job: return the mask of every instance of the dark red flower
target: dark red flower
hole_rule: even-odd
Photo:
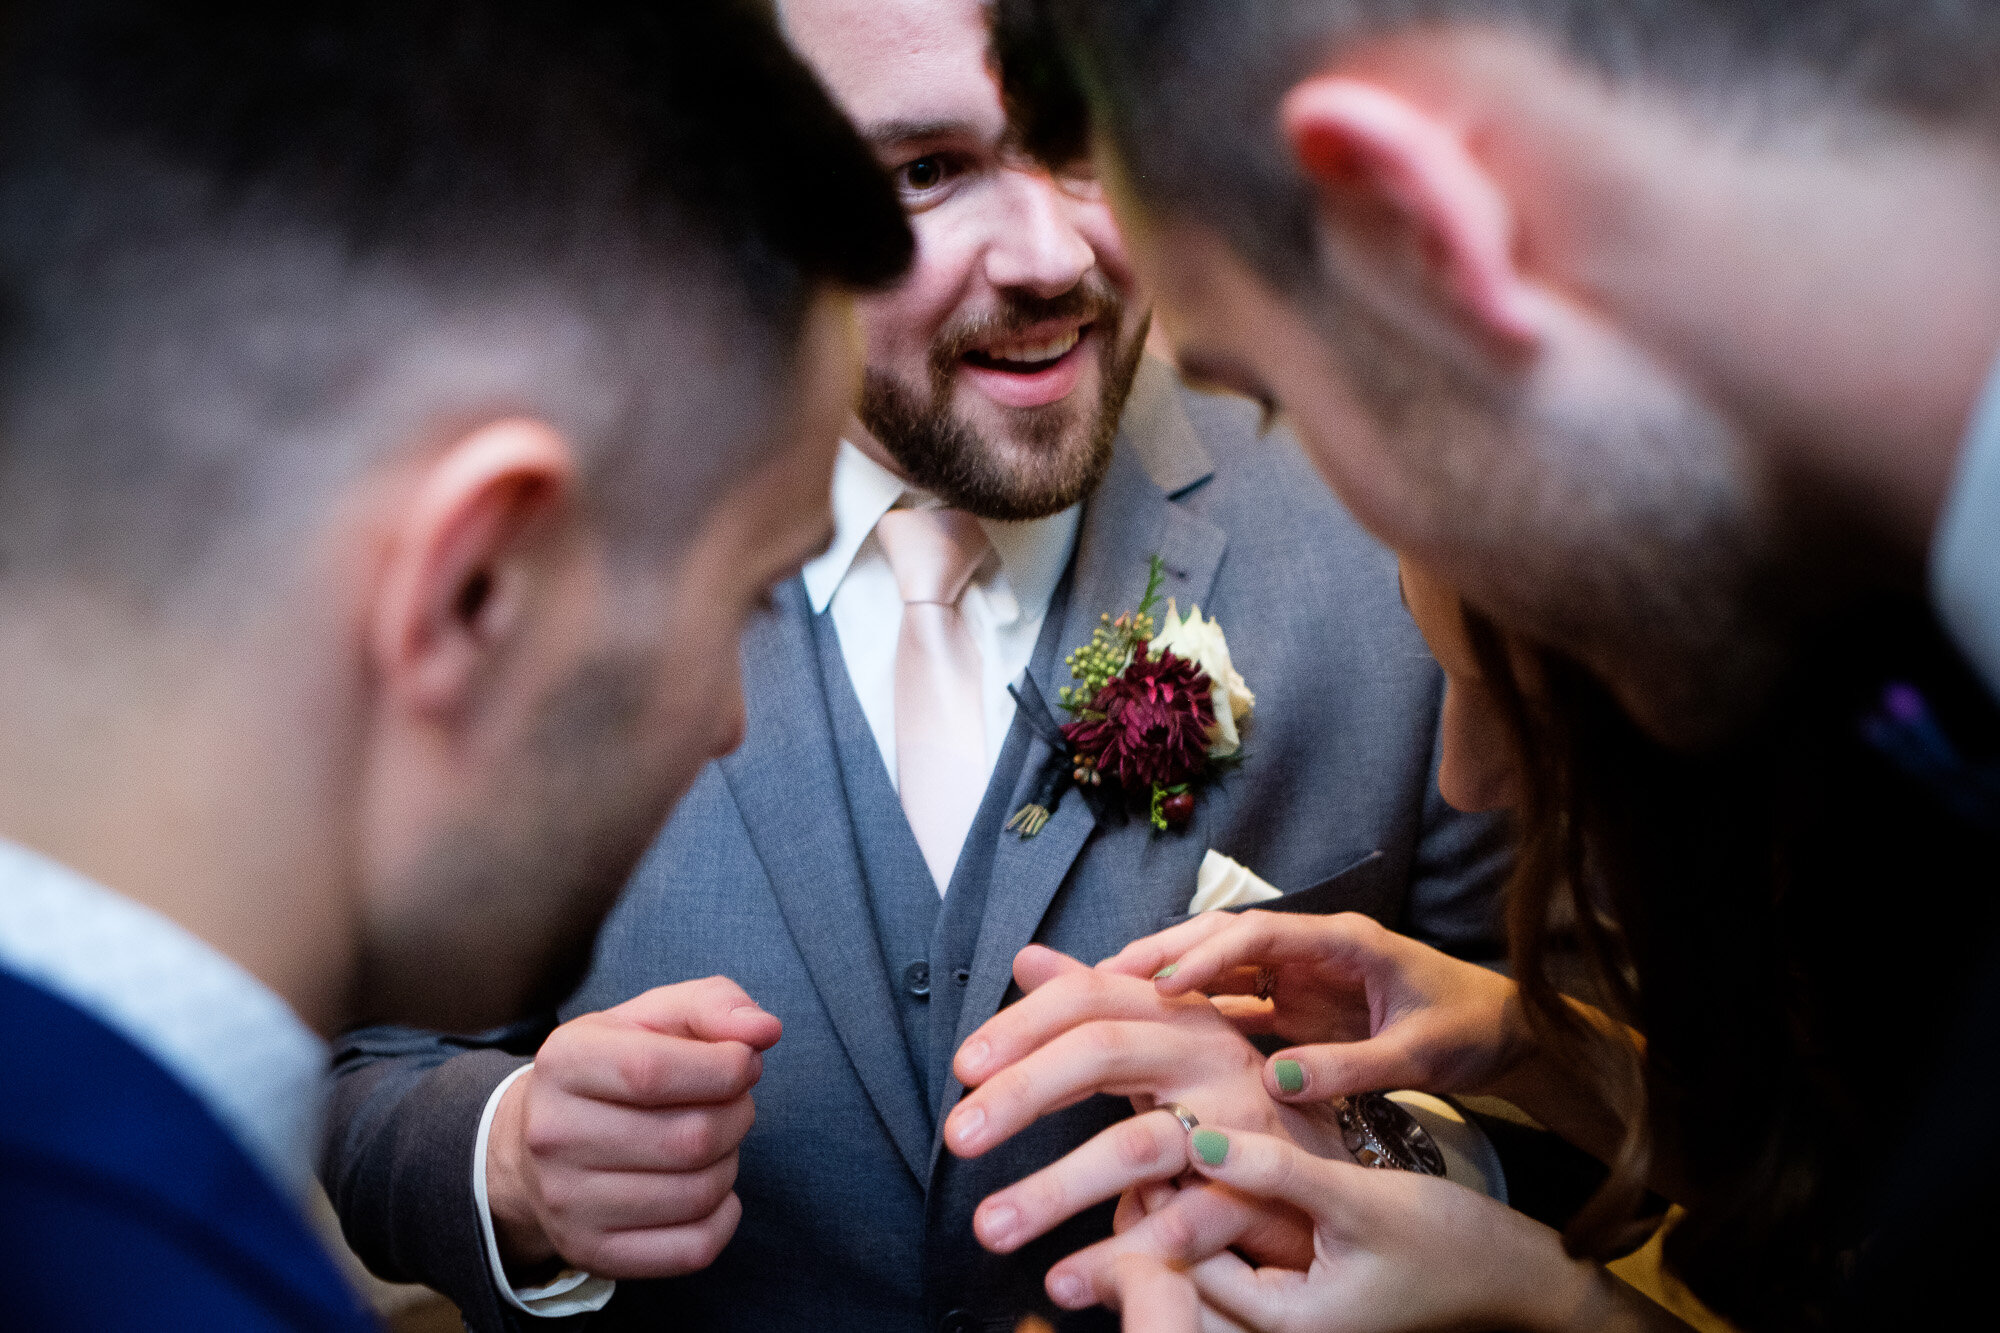
[[[1132,793],[1149,792],[1154,785],[1173,786],[1187,781],[1206,767],[1209,728],[1214,719],[1210,679],[1197,665],[1165,650],[1153,658],[1142,644],[1124,670],[1106,683],[1083,714],[1062,728],[1065,737],[1097,771]]]

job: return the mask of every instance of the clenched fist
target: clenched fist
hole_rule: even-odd
[[[657,988],[614,1008],[582,1016],[556,1028],[539,1051],[533,1068],[508,1088],[495,1112],[487,1149],[488,1197],[503,1258],[510,1271],[529,1271],[556,1258],[600,1276],[620,1279],[674,1276],[708,1267],[731,1238],[742,1213],[735,1184],[739,1145],[755,1119],[751,1091],[761,1075],[762,1054],[780,1038],[782,1025],[731,981],[718,977]]]

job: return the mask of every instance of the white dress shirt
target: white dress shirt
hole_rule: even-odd
[[[1996,366],[1971,420],[1952,488],[1933,540],[1930,572],[1932,600],[1948,632],[1996,697],[2000,697],[2000,362]]]
[[[893,673],[904,602],[874,528],[882,516],[896,506],[933,507],[941,502],[908,484],[844,440],[835,463],[832,490],[834,535],[827,550],[804,567],[801,576],[814,614],[830,610],[846,668],[893,785],[898,780]],[[1028,667],[1052,597],[1069,562],[1079,524],[1081,506],[1073,506],[1048,518],[1022,522],[980,521],[994,550],[965,589],[959,608],[982,656],[987,770],[989,777],[1013,721],[1014,701],[1006,690]],[[488,1098],[476,1136],[473,1167],[475,1194],[491,1271],[508,1304],[531,1315],[557,1318],[601,1309],[615,1291],[615,1282],[568,1269],[546,1286],[523,1290],[509,1285],[501,1262],[488,1199],[485,1163],[491,1125],[501,1095],[525,1069],[510,1076]]]
[[[313,1174],[327,1095],[328,1048],[275,993],[233,961],[169,919],[23,847],[0,838],[0,967],[66,1000],[127,1038],[167,1070],[213,1113],[287,1196],[303,1203],[316,1186]]]

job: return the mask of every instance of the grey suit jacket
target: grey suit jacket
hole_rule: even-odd
[[[1098,818],[1072,790],[1037,837],[1022,840],[999,826],[1028,797],[1047,748],[1017,719],[961,863],[979,867],[983,900],[967,899],[966,963],[928,989],[939,1040],[920,1062],[897,1017],[906,960],[883,956],[841,774],[811,614],[796,580],[746,638],[743,661],[750,724],[742,749],[704,771],[647,856],[601,934],[591,975],[557,1018],[607,1007],[660,984],[723,973],[783,1020],[786,1034],[766,1060],[737,1184],[745,1215],[734,1242],[708,1271],[675,1281],[626,1283],[589,1328],[1011,1330],[1022,1311],[1047,1308],[1040,1285],[1050,1261],[1109,1231],[1101,1208],[1011,1258],[988,1256],[971,1236],[970,1213],[984,1195],[1037,1169],[1130,1110],[1101,1097],[1049,1118],[984,1158],[964,1163],[939,1149],[939,1124],[962,1089],[949,1075],[950,1051],[1009,997],[1013,955],[1034,940],[1092,962],[1184,915],[1206,849],[1234,856],[1289,893],[1293,910],[1357,910],[1462,955],[1497,956],[1493,893],[1504,866],[1503,838],[1492,822],[1451,812],[1434,787],[1441,676],[1400,604],[1393,559],[1338,506],[1287,435],[1258,436],[1254,409],[1237,399],[1191,393],[1150,362],[1135,387],[1106,480],[1086,506],[1058,626],[1060,651],[1038,653],[1039,687],[1050,701],[1066,680],[1062,655],[1086,639],[1099,614],[1136,605],[1154,552],[1164,559],[1168,596],[1221,618],[1237,666],[1258,696],[1242,762],[1202,795],[1187,830],[1157,835],[1143,819]],[[492,1087],[533,1052],[547,1022],[469,1039],[374,1028],[343,1042],[324,1175],[353,1246],[379,1274],[441,1288],[480,1330],[536,1326],[501,1302],[483,1260],[470,1180],[476,1123]],[[1103,1327],[1100,1313],[1058,1318],[1058,1327]]]

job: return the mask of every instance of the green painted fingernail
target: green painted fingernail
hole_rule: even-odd
[[[1281,1092],[1287,1094],[1295,1094],[1301,1092],[1306,1084],[1302,1065],[1295,1059],[1280,1059],[1275,1062],[1274,1070],[1278,1086]]]
[[[1158,980],[1171,977],[1178,971],[1178,963],[1165,965],[1155,973],[1153,979]]]
[[[1213,1167],[1221,1165],[1227,1156],[1229,1142],[1226,1134],[1207,1128],[1198,1128],[1191,1133],[1191,1145],[1204,1164]]]

